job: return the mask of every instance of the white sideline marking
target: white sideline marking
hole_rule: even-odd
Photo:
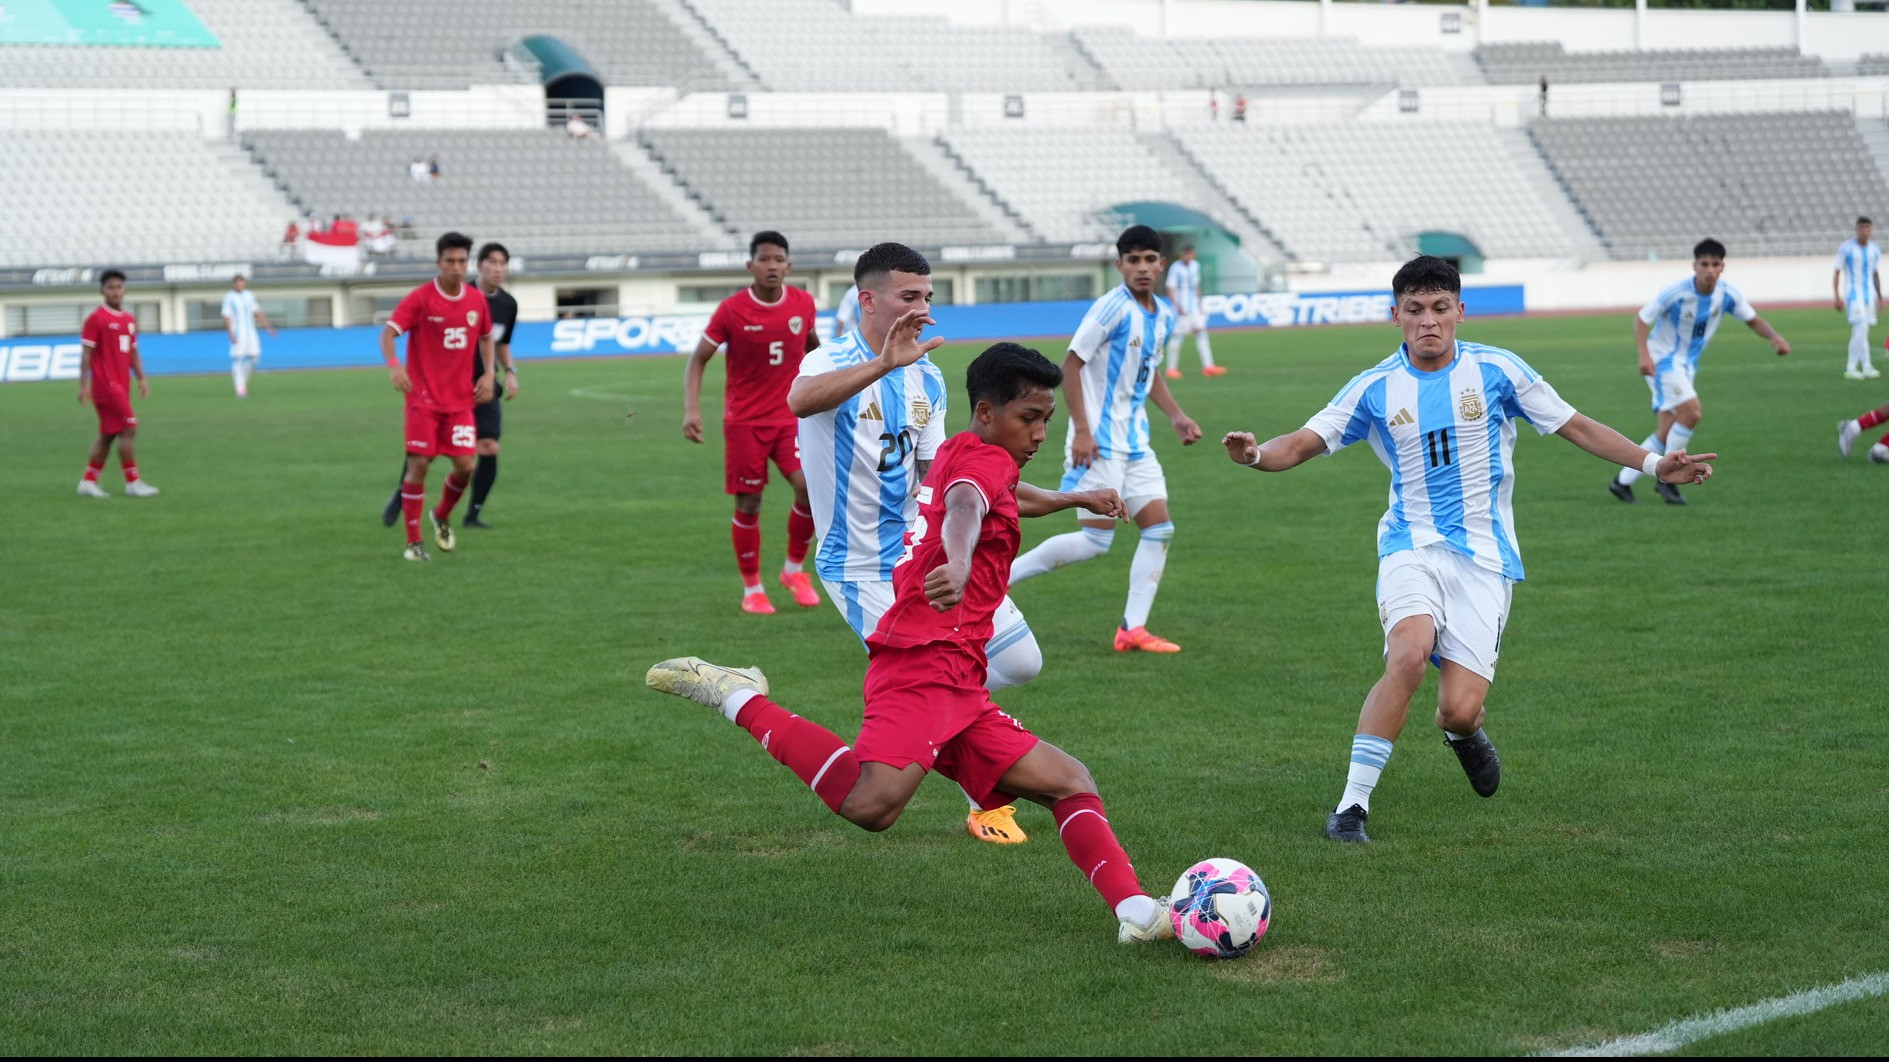
[[[573,397],[597,399],[611,401],[633,401],[635,396],[602,391],[590,388],[574,388],[569,390],[569,395]]]
[[[1784,1018],[1813,1013],[1839,1004],[1889,993],[1889,970],[1856,977],[1839,984],[1817,988],[1731,1010],[1719,1011],[1704,1017],[1675,1022],[1653,1032],[1611,1040],[1604,1043],[1545,1053],[1545,1057],[1587,1057],[1641,1055],[1671,1052],[1695,1042]]]

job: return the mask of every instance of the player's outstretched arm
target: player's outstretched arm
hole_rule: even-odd
[[[1125,505],[1117,492],[1111,489],[1081,492],[1051,491],[1020,481],[1016,490],[1020,517],[1032,518],[1043,516],[1073,508],[1080,508],[1095,515],[1120,519],[1128,519]]]
[[[707,363],[714,355],[719,346],[704,336],[700,339],[687,364],[685,371],[685,410],[682,426],[682,432],[686,440],[696,443],[703,442],[702,421],[700,407],[700,394]]]
[[[1755,332],[1770,342],[1778,356],[1785,356],[1791,353],[1791,345],[1771,325],[1760,316],[1754,316],[1748,323],[1749,327]]]
[[[970,572],[971,560],[977,544],[981,522],[986,511],[985,499],[980,490],[969,482],[961,481],[950,485],[945,498],[945,517],[940,532],[946,560],[927,574],[924,589],[926,597],[936,611],[947,611],[960,603]]]
[[[1252,433],[1240,431],[1226,433],[1222,441],[1230,459],[1235,463],[1264,471],[1283,471],[1297,466],[1326,452],[1326,441],[1316,432],[1308,428],[1302,428],[1292,433],[1276,437],[1260,444]]]
[[[1582,449],[1612,464],[1638,469],[1668,483],[1703,483],[1714,474],[1713,468],[1708,462],[1717,459],[1717,453],[1692,455],[1680,450],[1661,456],[1647,451],[1612,428],[1577,412],[1556,433]]]
[[[809,417],[835,408],[893,371],[916,363],[920,357],[946,342],[941,336],[920,342],[917,337],[924,327],[935,324],[926,306],[915,306],[894,322],[877,357],[861,364],[817,375],[797,377],[787,396],[788,406],[796,417]]]

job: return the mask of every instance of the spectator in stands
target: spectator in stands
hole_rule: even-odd
[[[291,260],[301,235],[301,228],[296,219],[291,219],[288,224],[283,235],[278,256],[284,260]]]
[[[427,165],[428,175],[430,180],[436,182],[440,180],[441,176],[441,171],[437,155],[434,155],[429,158]]]
[[[585,122],[580,114],[573,110],[569,115],[565,124],[565,128],[570,137],[574,139],[591,139],[595,137],[595,131],[589,124]]]
[[[1243,93],[1239,93],[1234,97],[1232,120],[1238,122],[1246,122],[1247,101]]]
[[[1209,106],[1210,120],[1217,121],[1219,117],[1220,107],[1220,103],[1217,89],[1210,89]]]
[[[409,175],[412,180],[418,183],[425,183],[431,180],[431,175],[426,161],[419,156],[415,156],[409,165]]]
[[[1548,112],[1548,104],[1549,84],[1548,77],[1544,74],[1540,76],[1538,95],[1539,116],[1545,118]]]

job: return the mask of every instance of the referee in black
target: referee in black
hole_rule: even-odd
[[[503,387],[494,389],[493,399],[475,406],[477,468],[474,475],[468,512],[461,524],[461,528],[488,529],[493,526],[481,520],[482,511],[497,476],[501,444],[502,402],[513,399],[518,392],[517,376],[512,359],[510,341],[518,313],[517,300],[502,286],[508,278],[509,252],[501,243],[489,242],[479,248],[477,257],[478,287],[487,300],[492,319],[496,367],[502,376]],[[382,513],[384,526],[392,526],[400,519],[400,488],[398,484]],[[475,381],[482,369],[475,356],[472,367]],[[402,481],[406,472],[403,455]]]

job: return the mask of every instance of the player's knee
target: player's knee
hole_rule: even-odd
[[[1385,655],[1385,668],[1386,676],[1402,684],[1414,687],[1423,681],[1430,654],[1420,645],[1413,642],[1394,642],[1388,648]]]
[[[1440,699],[1436,715],[1437,726],[1445,730],[1459,734],[1469,734],[1481,727],[1484,716],[1483,705],[1480,698],[1466,698],[1461,700]]]
[[[742,493],[735,495],[735,510],[742,515],[752,516],[758,514],[762,507],[762,495]]]
[[[1098,793],[1098,788],[1091,774],[1082,762],[1071,757],[1066,757],[1067,762],[1051,781],[1049,796],[1053,802],[1080,795],[1094,795]]]
[[[1170,543],[1174,534],[1174,524],[1169,520],[1140,529],[1141,540],[1163,543]]]
[[[902,800],[896,801],[876,794],[861,794],[855,791],[843,802],[839,812],[843,818],[869,832],[882,832],[890,828],[897,820],[902,812],[904,804]]]
[[[1082,554],[1081,559],[1090,559],[1106,554],[1111,547],[1114,535],[1113,528],[1098,528],[1084,526],[1080,533],[1079,549]]]
[[[998,639],[1009,642],[988,656],[986,689],[993,691],[1028,683],[1040,674],[1043,664],[1041,649],[1028,625],[1023,624],[1020,637],[1011,632],[1002,633]]]

